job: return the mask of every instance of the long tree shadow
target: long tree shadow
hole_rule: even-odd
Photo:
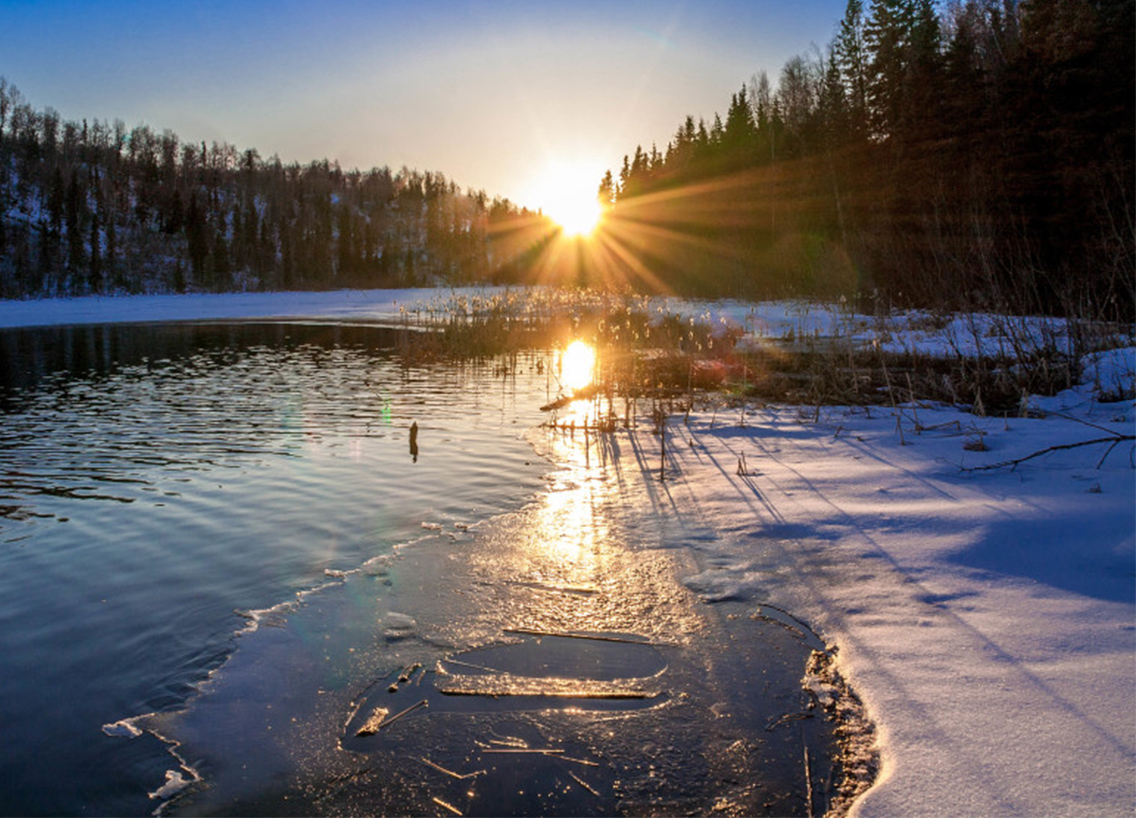
[[[990,526],[985,537],[949,557],[948,561],[954,564],[1004,575],[1027,578],[1050,587],[1105,601],[1136,604],[1136,541],[1130,520],[1110,524],[1109,517],[1094,518],[1089,509],[1080,513],[1066,514],[1060,519],[1047,519],[1034,522],[1008,521]],[[1053,543],[1076,543],[1075,548],[1056,548]]]

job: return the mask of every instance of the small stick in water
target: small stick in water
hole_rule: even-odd
[[[435,796],[431,798],[435,803],[444,808],[453,814],[460,816],[464,814],[461,811],[452,805],[441,799]]]
[[[486,754],[517,754],[540,755],[548,756],[551,755],[562,755],[564,751],[560,749],[534,748],[493,748],[481,750]]]
[[[439,765],[424,757],[420,757],[421,761],[432,768],[441,772],[453,778],[461,780],[475,778],[476,776],[485,774],[485,770],[480,770],[466,774],[460,774]]]
[[[804,758],[807,792],[807,813],[809,818],[813,818],[814,814],[813,799],[813,785],[812,780],[810,759],[807,744],[804,748]]]
[[[409,713],[421,707],[428,707],[428,701],[424,699],[389,718],[385,718],[386,714],[386,708],[377,708],[372,716],[356,734],[358,736],[364,736],[371,735],[388,726]],[[372,721],[376,722],[372,725]]]
[[[388,708],[380,707],[376,707],[363,725],[359,729],[356,734],[357,737],[367,736],[372,735],[378,731],[389,712]]]
[[[568,771],[569,776],[590,793],[594,796],[600,797],[600,792],[599,792],[574,773],[570,771]]]

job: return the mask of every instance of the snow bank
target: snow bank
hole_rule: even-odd
[[[118,297],[96,296],[68,299],[21,300],[0,300],[0,327],[19,327],[76,324],[272,318],[351,320],[378,322],[392,322],[401,319],[401,308],[412,309],[436,296],[440,291],[432,289],[403,289],[399,290],[347,290],[328,292],[288,292],[131,296]],[[497,290],[478,288],[451,292],[485,295]]]
[[[720,533],[719,540],[700,544],[707,569],[685,581],[708,602],[724,598],[776,604],[807,620],[838,648],[841,668],[863,699],[880,732],[883,771],[879,783],[854,806],[854,814],[867,816],[1129,814],[1136,803],[1136,482],[1132,442],[1119,443],[1097,467],[1109,444],[1060,450],[1010,468],[969,471],[1063,444],[1136,431],[1133,401],[1122,404],[1080,404],[1079,417],[1005,420],[974,417],[951,409],[829,410],[815,423],[792,408],[767,409],[740,416],[691,415],[689,426],[673,423],[688,445],[674,445],[670,491],[684,514]],[[658,448],[643,431],[641,446]]]
[[[937,314],[919,310],[898,311],[885,315],[868,315],[855,312],[848,303],[818,304],[800,301],[750,302],[731,300],[703,301],[657,298],[650,302],[650,309],[663,314],[675,314],[717,327],[728,327],[742,334],[739,342],[742,348],[762,349],[769,340],[798,340],[806,338],[841,338],[863,347],[872,347],[898,354],[914,353],[937,357],[978,356],[1015,359],[1023,352],[1028,353],[1051,348],[1064,351],[1070,348],[1070,324],[1066,319],[1042,316],[1005,316],[989,314]],[[1078,331],[1109,341],[1108,345],[1122,346],[1136,342],[1134,327],[1080,325]]]

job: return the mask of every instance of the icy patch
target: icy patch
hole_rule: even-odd
[[[166,779],[164,784],[156,790],[148,794],[151,799],[166,801],[178,794],[193,782],[193,778],[186,778],[179,770],[167,770],[165,774]]]
[[[116,722],[102,725],[102,730],[106,736],[132,738],[136,738],[142,734],[143,730],[137,726],[136,722],[146,716],[139,716],[120,720]]]
[[[266,609],[248,610],[236,610],[235,613],[246,620],[246,626],[236,631],[235,636],[242,636],[254,633],[262,626],[273,627],[282,627],[286,621],[286,614],[295,609],[297,602],[289,600]]]
[[[395,641],[407,638],[413,634],[417,628],[417,621],[410,616],[395,612],[389,612],[383,622],[384,627],[383,634],[387,641]]]
[[[394,554],[384,554],[372,558],[366,561],[361,567],[361,571],[368,576],[381,577],[387,575],[389,572],[391,564],[394,560]]]
[[[684,585],[699,595],[704,602],[711,603],[745,599],[762,590],[768,575],[762,571],[746,570],[748,565],[741,565],[707,569],[701,573],[686,577],[682,581]]]

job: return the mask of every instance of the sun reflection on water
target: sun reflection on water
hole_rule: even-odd
[[[559,364],[560,376],[563,386],[570,390],[575,391],[585,388],[591,384],[595,375],[596,352],[592,346],[581,340],[575,340],[569,344],[560,356]]]

